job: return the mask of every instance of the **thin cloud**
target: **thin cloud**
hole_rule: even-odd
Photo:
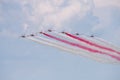
[[[113,8],[120,8],[120,4],[119,6],[120,0],[93,0],[94,2],[95,8],[93,10],[93,15],[97,17],[99,19],[99,23],[98,24],[94,26],[92,30],[95,31],[100,30],[105,28],[110,27],[113,20],[113,16],[112,18],[113,14],[112,16],[113,11],[112,13]]]
[[[2,5],[0,3],[0,24],[3,20],[2,13]]]
[[[33,0],[29,1],[26,1],[26,4],[24,4],[23,8],[24,8],[25,13],[27,13],[28,17],[28,21],[34,24],[35,24],[39,25],[40,28],[40,25],[46,27],[49,27],[50,25],[52,26],[56,26],[56,28],[60,28],[64,27],[64,23],[68,21],[71,21],[73,17],[78,16],[80,19],[84,17],[88,12],[89,10],[90,12],[91,7],[91,3],[87,2],[89,1],[79,0],[69,0],[67,1],[63,0],[57,1],[59,0],[38,0],[32,1]],[[25,5],[29,5],[29,8],[28,6],[26,7]]]
[[[113,6],[120,7],[120,3],[119,5],[120,1],[120,0],[94,0],[95,6],[98,7],[102,7]]]
[[[111,13],[112,13],[110,9],[106,8],[98,8],[100,9],[95,9],[93,13],[95,17],[96,16],[99,20],[99,23],[98,24],[94,26],[92,30],[94,31],[106,28],[107,27],[111,24],[112,20],[112,16]]]

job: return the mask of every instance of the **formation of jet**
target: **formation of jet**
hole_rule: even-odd
[[[83,35],[81,35],[78,33],[73,34],[65,31],[59,32],[49,29],[47,31],[43,31],[36,33],[38,34],[23,35],[20,37],[25,38],[31,40],[40,44],[42,44],[50,46],[55,48],[58,49],[71,53],[75,54],[79,54],[81,56],[89,58],[93,60],[95,60],[99,62],[108,63],[116,64],[120,63],[120,48],[112,44],[107,41],[106,41],[103,39],[97,37],[93,35],[89,36]]]
[[[24,38],[28,36],[23,35],[20,37]],[[48,29],[48,32],[52,32],[52,30],[50,29]],[[29,36],[36,36],[34,34],[30,34]],[[79,33],[75,33],[75,35],[81,35]],[[94,35],[90,35],[90,37],[94,37]],[[62,31],[64,32],[60,32],[64,34],[66,32]],[[42,34],[42,32],[38,32],[41,34]]]

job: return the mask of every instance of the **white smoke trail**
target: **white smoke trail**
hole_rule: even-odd
[[[109,42],[103,39],[96,37],[93,38],[95,39],[102,42],[104,44],[108,45],[108,46],[117,50],[120,51],[120,47],[117,46],[112,44],[112,43]]]
[[[115,46],[108,42],[99,38],[100,39],[96,38],[96,39],[86,36],[80,36],[86,39],[88,39],[93,42],[97,44],[103,45],[103,46],[111,48],[117,51],[120,51],[120,48]]]
[[[120,55],[115,53],[116,52],[113,52],[106,50],[98,48],[94,46],[88,45],[88,44],[77,40],[65,35],[54,31],[53,33],[57,35],[55,36],[61,36],[61,37],[66,39],[67,40],[72,41],[70,42],[75,42],[76,43],[90,48],[101,51],[107,53],[111,54],[112,55],[119,56],[120,58]],[[92,55],[95,55],[93,52]],[[102,53],[101,55],[103,55]],[[87,38],[87,40],[88,40],[88,39]]]
[[[118,62],[113,60],[106,58],[108,59],[97,58],[99,57],[96,57],[100,55],[92,56],[94,55],[88,55],[91,53],[87,53],[86,55],[86,52],[79,50],[78,50],[74,48],[69,48],[59,44],[60,43],[56,43],[49,40],[43,38],[37,37],[36,38],[40,39],[38,40],[32,37],[30,37],[26,39],[29,39],[38,43],[47,45],[58,48],[58,49],[66,51],[71,53],[78,54],[82,56],[90,58],[103,63],[111,63],[115,64],[116,63],[120,63]]]

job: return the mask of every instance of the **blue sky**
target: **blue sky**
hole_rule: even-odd
[[[120,80],[120,65],[104,64],[96,62],[78,55],[74,55],[70,53],[64,52],[51,47],[38,44],[25,39],[21,39],[19,36],[22,34],[27,34],[51,28],[56,30],[59,31],[70,31],[71,33],[78,32],[81,34],[84,34],[89,35],[93,34],[110,42],[111,42],[116,45],[120,46],[120,4],[119,6],[120,1],[118,0],[58,0],[23,0],[1,0],[0,3],[0,80],[55,80]]]

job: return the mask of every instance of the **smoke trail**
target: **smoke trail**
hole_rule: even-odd
[[[61,39],[51,35],[44,33],[43,32],[44,35],[59,41],[70,45],[75,46],[84,50],[95,53],[100,54],[108,55],[109,56],[119,61],[120,61],[120,57],[112,55],[113,54],[110,54],[96,50],[90,48],[77,44],[64,40]]]
[[[77,50],[73,48],[68,48],[64,46],[59,44],[60,43],[56,43],[47,39],[42,38],[40,37],[36,37],[37,39],[36,39],[32,37],[28,37],[27,39],[31,40],[38,43],[51,46],[54,47],[56,47],[58,49],[72,53],[78,54],[82,56],[87,57],[100,62],[105,63],[109,63],[116,64],[120,62],[109,59],[104,59],[106,58],[102,59],[104,58],[97,58],[99,57],[96,57],[100,55],[92,56],[94,55],[89,55],[89,53],[86,54],[86,52],[79,50]],[[38,38],[40,40],[37,40]]]
[[[70,40],[68,41],[74,42],[78,44],[80,44],[88,47],[94,49],[107,53],[111,54],[112,55],[113,54],[117,56],[120,56],[120,55],[113,52],[102,49],[94,46],[92,46],[88,44],[81,41],[79,41],[68,36],[61,33],[55,32],[56,31],[52,32],[56,35],[54,36],[58,36],[62,37],[62,40],[64,38],[66,40]]]
[[[104,44],[105,44],[112,48],[120,51],[120,48],[117,46],[116,46],[109,42],[103,39],[96,37],[93,38],[103,43]]]
[[[48,39],[43,38],[35,36],[37,37],[35,38],[42,40],[46,42],[51,43],[54,45],[61,46],[61,48],[65,49],[63,48],[65,48],[69,50],[69,52],[81,55],[81,56],[91,58],[94,60],[104,63],[115,63],[113,62],[117,63],[116,62],[115,60],[111,61],[111,57],[110,59],[108,58],[104,58],[101,56],[100,58],[100,55],[90,54],[90,51],[89,53],[85,51],[84,51],[81,49],[76,49],[75,47],[71,47],[71,49],[69,46],[69,48],[63,45],[61,45],[61,43],[51,41]],[[119,63],[119,62],[118,61],[118,63]]]
[[[29,39],[35,42],[46,45],[57,48],[61,50],[74,53],[79,54],[83,54],[84,52],[84,55],[81,56],[87,56],[89,55],[85,55],[86,52],[82,51],[79,50],[77,53],[77,50],[73,48],[69,48],[64,46],[59,43],[54,42],[49,40],[50,39],[47,39],[39,37],[34,37],[36,38],[32,37],[28,37],[27,39]],[[37,41],[37,39],[38,39],[38,40]]]
[[[100,38],[93,38],[86,36],[80,36],[83,38],[88,39],[88,40],[97,44],[104,45],[102,46],[110,48],[118,52],[119,51],[120,53],[120,48],[114,45],[113,44],[106,41]]]
[[[66,32],[65,33],[65,34],[73,38],[86,43],[92,46],[94,46],[102,49],[111,51],[112,52],[117,52],[115,53],[120,54],[120,52],[114,50],[110,48],[105,47],[94,43],[84,39],[73,35]]]

